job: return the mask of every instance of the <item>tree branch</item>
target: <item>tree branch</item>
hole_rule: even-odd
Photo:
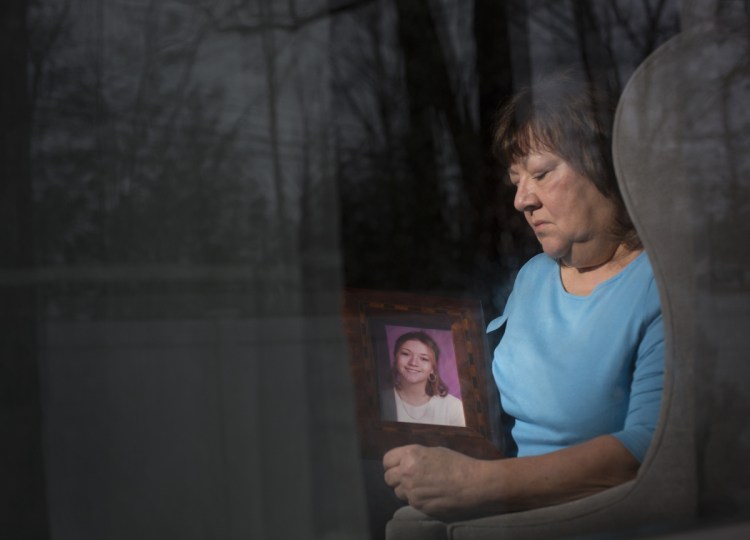
[[[265,22],[262,21],[256,24],[251,24],[240,22],[234,22],[226,24],[218,24],[216,30],[221,33],[236,33],[246,35],[250,35],[270,30],[277,30],[289,32],[295,32],[309,25],[326,18],[335,16],[361,8],[374,2],[374,0],[351,0],[346,2],[317,11],[307,15],[300,16],[292,15],[289,20],[284,22],[272,20]]]

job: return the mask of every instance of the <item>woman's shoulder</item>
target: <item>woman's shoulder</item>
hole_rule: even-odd
[[[436,407],[440,407],[445,410],[446,409],[451,409],[457,407],[463,407],[462,401],[450,393],[448,393],[444,396],[435,395],[431,396],[431,401],[432,405]]]
[[[618,305],[617,313],[622,317],[628,316],[642,319],[647,323],[660,316],[661,312],[660,298],[656,280],[648,255],[643,251],[618,274],[598,286],[592,296],[598,305]]]
[[[520,296],[524,297],[533,292],[538,291],[541,284],[549,288],[557,278],[558,266],[556,261],[543,253],[536,255],[526,262],[518,272],[514,280],[511,292],[507,300],[502,314],[488,323],[487,330],[488,333],[496,330],[503,326],[514,309],[515,299]]]
[[[552,258],[544,253],[539,253],[531,258],[524,264],[518,274],[524,273],[546,271],[558,268],[558,263]]]
[[[449,393],[444,396],[433,396],[431,399],[432,404],[439,408],[440,413],[439,414],[442,423],[446,425],[461,426],[465,426],[465,420],[462,401],[458,398]]]
[[[638,290],[645,296],[658,298],[658,292],[656,281],[651,263],[647,253],[643,251],[618,274],[606,282],[605,285],[612,284],[615,291],[619,289],[621,294],[638,294]],[[607,287],[601,287],[603,290]]]
[[[450,393],[448,393],[444,396],[432,396],[435,398],[442,399],[446,401],[446,403],[451,403],[451,404],[455,403],[462,404],[461,400]]]
[[[516,283],[526,280],[535,280],[542,276],[546,276],[552,273],[557,274],[559,267],[557,261],[556,261],[544,253],[539,253],[527,261],[520,269],[516,278]]]
[[[630,265],[633,266],[629,281],[632,294],[638,294],[634,291],[640,291],[639,295],[641,299],[642,309],[654,316],[658,316],[661,312],[660,297],[656,278],[648,255],[645,251]]]
[[[558,282],[559,276],[559,267],[557,261],[543,253],[541,253],[534,256],[523,265],[516,276],[513,287],[514,290],[523,290],[524,287],[531,286],[537,289],[539,285],[548,281],[554,283]]]

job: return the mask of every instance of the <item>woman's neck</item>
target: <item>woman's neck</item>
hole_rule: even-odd
[[[398,393],[402,400],[411,405],[417,406],[428,402],[430,398],[425,391],[425,383],[419,383],[408,385],[404,385],[402,382],[401,388],[396,390]]]
[[[587,296],[600,284],[616,275],[632,262],[641,253],[642,249],[630,249],[623,244],[619,244],[609,256],[605,256],[603,261],[592,260],[579,262],[576,266],[568,266],[564,262],[560,262],[560,275],[564,289],[571,294],[581,296]]]

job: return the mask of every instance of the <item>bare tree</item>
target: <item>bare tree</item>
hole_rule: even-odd
[[[97,36],[105,28],[127,26],[127,13],[117,18],[105,12],[100,20],[74,21],[66,9],[56,14],[38,12],[37,33],[47,27],[57,32],[56,51],[44,61],[36,61],[33,80],[37,86],[34,145],[38,240],[37,249],[46,262],[163,262],[190,261],[238,262],[256,259],[263,235],[248,220],[248,215],[264,213],[265,193],[253,187],[252,176],[246,172],[251,159],[241,145],[247,143],[241,110],[233,120],[223,114],[224,88],[198,76],[195,70],[206,39],[212,32],[212,23],[197,10],[186,7],[181,15],[186,28],[177,40],[165,30],[155,2],[144,7],[151,12],[142,28],[142,45],[111,52],[105,63]],[[87,43],[66,38],[66,29],[89,23],[94,37]],[[119,69],[116,78],[102,84],[107,70]]]

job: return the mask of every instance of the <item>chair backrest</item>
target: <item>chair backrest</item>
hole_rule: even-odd
[[[615,165],[627,205],[651,257],[662,297],[667,343],[665,392],[660,425],[634,491],[646,493],[651,501],[664,495],[677,508],[697,503],[702,514],[748,513],[749,474],[742,460],[750,453],[750,428],[745,420],[750,412],[750,399],[744,385],[750,378],[750,249],[750,55],[745,2],[714,2],[712,17],[684,16],[688,27],[646,60],[630,80],[620,102],[615,128]]]

